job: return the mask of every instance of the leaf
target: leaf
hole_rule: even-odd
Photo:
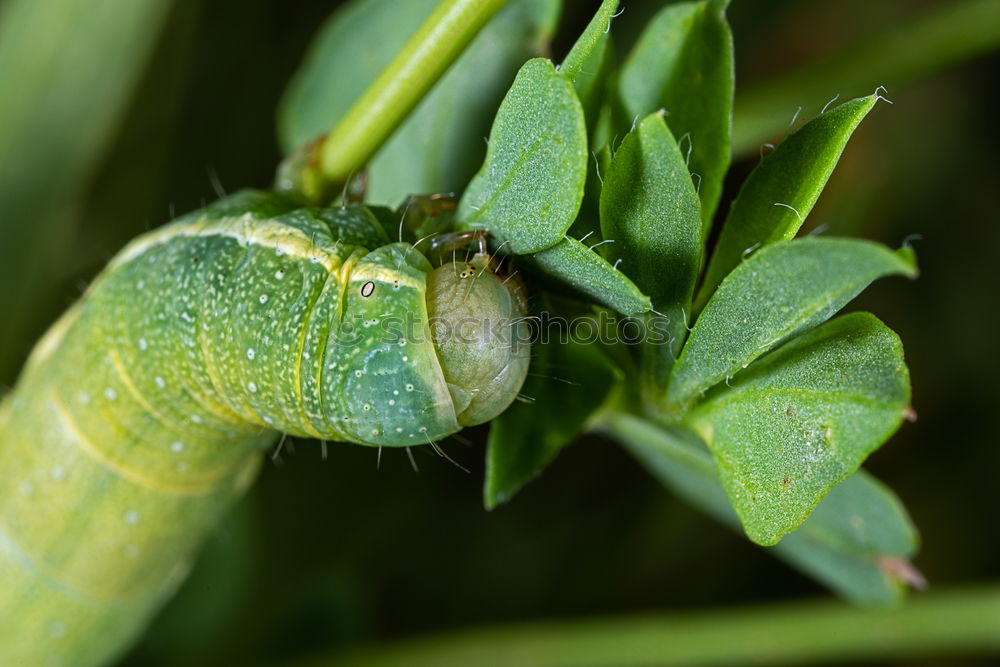
[[[0,381],[6,382],[24,357],[23,338],[49,314],[38,305],[64,276],[52,268],[64,266],[73,253],[77,206],[117,130],[172,4],[167,0],[122,3],[115,0],[60,0],[41,3],[34,0],[9,0],[0,7],[0,173],[0,208],[3,212],[2,232],[5,238],[0,247],[0,312],[4,312],[4,324],[0,329]]]
[[[596,13],[563,61],[559,69],[560,73],[570,79],[576,87],[578,79],[582,76],[587,76],[587,68],[595,54],[600,52],[606,42],[612,18],[617,9],[618,0],[603,0]]]
[[[909,380],[898,337],[869,313],[854,313],[831,321],[791,341],[749,368],[732,387],[723,387],[688,415],[687,423],[702,437],[714,455],[720,479],[751,541],[770,546],[801,523],[832,488],[858,469],[863,460],[899,427],[909,400]]]
[[[699,201],[676,143],[660,114],[655,113],[646,117],[625,138],[613,157],[602,189],[600,203],[601,227],[604,238],[613,241],[607,251],[612,258],[622,260],[624,269],[644,292],[651,296],[655,308],[669,310],[679,309],[690,303],[694,285],[702,260],[702,245]]]
[[[554,29],[560,0],[511,0],[487,25],[368,165],[369,200],[394,206],[411,193],[461,192],[483,159],[486,147],[483,141],[494,113],[521,63],[541,52]],[[332,128],[435,7],[437,0],[362,0],[333,13],[312,44],[305,61],[283,97],[278,119],[281,142],[287,154]]]
[[[533,59],[523,65],[498,111],[491,132],[485,162],[460,200],[458,215],[464,229],[486,229],[511,252],[521,254],[536,252],[556,244],[561,240],[576,216],[582,199],[587,165],[587,140],[582,109],[569,81],[558,74],[547,59]]]
[[[551,462],[562,448],[572,442],[583,429],[588,418],[604,400],[612,387],[615,375],[612,367],[597,345],[554,340],[549,343],[535,346],[530,374],[520,393],[530,402],[516,402],[492,422],[488,443],[486,476],[484,488],[484,504],[488,510],[507,501]]]
[[[852,602],[867,605],[886,605],[900,600],[911,575],[916,572],[908,563],[917,551],[918,535],[903,505],[891,490],[863,470],[859,470],[831,491],[799,529],[788,535],[773,548],[777,555],[806,574],[813,577]]]
[[[722,279],[749,253],[774,242],[793,238],[814,206],[856,127],[878,101],[874,95],[847,102],[813,119],[788,137],[751,172],[732,205],[710,262],[698,299],[699,310]]]
[[[775,243],[759,251],[737,266],[722,283],[699,317],[674,368],[668,389],[668,401],[678,406],[690,403],[697,395],[736,373],[755,359],[797,333],[808,329],[828,319],[876,278],[896,274],[912,277],[916,275],[915,260],[909,247],[893,252],[882,245],[862,240],[809,237]]]
[[[557,244],[531,256],[531,260],[549,275],[569,285],[603,305],[627,316],[636,315],[650,310],[650,299],[630,279],[611,265],[605,259],[576,239],[566,237]]]
[[[620,79],[620,91],[623,103],[630,116],[640,117],[662,108],[667,112],[666,121],[680,144],[689,139],[691,149],[690,170],[701,177],[700,192],[704,225],[707,230],[720,197],[723,178],[730,162],[733,92],[733,66],[732,37],[724,15],[726,2],[707,1],[672,4],[660,11],[647,26],[622,67]]]
[[[594,16],[563,61],[558,70],[560,74],[571,81],[584,109],[588,121],[592,121],[597,111],[597,105],[607,69],[610,61],[609,47],[610,37],[609,30],[612,19],[618,6],[618,0],[604,0]]]
[[[844,597],[858,604],[886,604],[898,600],[904,592],[899,580],[880,565],[888,560],[904,562],[917,551],[917,535],[908,515],[896,495],[862,469],[850,477],[832,491],[801,526],[768,551],[826,585]],[[659,480],[687,502],[731,528],[739,529],[739,522],[719,482],[711,455],[697,437],[685,431],[661,428],[635,416],[615,414],[602,426],[628,450]]]

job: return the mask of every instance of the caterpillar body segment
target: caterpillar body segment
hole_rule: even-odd
[[[0,409],[0,664],[95,665],[106,663],[127,646],[183,578],[204,537],[255,476],[263,452],[282,433],[384,447],[426,444],[499,414],[515,396],[526,373],[528,348],[515,345],[523,303],[485,266],[461,280],[459,264],[436,267],[408,243],[391,243],[380,221],[365,208],[303,209],[277,195],[245,190],[138,239],[124,249],[37,346],[16,387]],[[479,309],[512,322],[504,327],[472,327],[479,338],[463,343],[430,331],[429,320],[473,317]]]

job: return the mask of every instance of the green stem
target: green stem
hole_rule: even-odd
[[[490,664],[529,667],[647,666],[830,664],[859,661],[995,654],[1000,652],[1000,586],[995,585],[974,589],[954,590],[920,596],[899,609],[862,610],[832,601],[786,604],[718,611],[649,615],[555,622],[542,622],[466,631],[313,661],[308,665],[350,665],[356,667],[433,665],[441,667]]]
[[[881,32],[864,42],[844,49],[839,56],[827,61],[811,64],[771,81],[760,84],[737,96],[734,112],[734,153],[738,155],[756,154],[761,143],[785,132],[796,108],[803,104],[799,118],[804,119],[816,114],[835,93],[840,93],[840,100],[870,94],[878,85],[885,85],[891,91],[898,86],[993,49],[1000,45],[1000,0],[966,0],[962,2],[945,3],[943,7],[890,32]]]
[[[322,149],[321,162],[324,179],[334,183],[342,183],[365,164],[462,52],[488,21],[504,4],[507,0],[442,0],[417,31],[331,131]]]

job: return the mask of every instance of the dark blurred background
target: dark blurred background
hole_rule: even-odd
[[[450,454],[472,470],[468,475],[427,452],[418,452],[416,475],[403,452],[386,452],[378,469],[374,449],[333,445],[325,462],[315,442],[287,442],[277,462],[268,462],[257,487],[211,540],[201,564],[126,664],[140,665],[262,662],[360,643],[496,622],[655,610],[683,610],[824,596],[829,593],[735,534],[679,503],[614,443],[589,436],[566,450],[548,470],[509,504],[487,514],[481,506],[483,431],[474,430],[447,444]],[[869,462],[869,468],[899,493],[921,531],[924,544],[915,562],[935,588],[997,579],[1000,572],[995,490],[1000,461],[996,424],[997,388],[998,192],[997,55],[988,55],[899,87],[886,80],[894,105],[879,105],[858,130],[808,224],[897,246],[914,234],[922,275],[915,283],[892,279],[875,285],[851,307],[872,310],[902,335],[912,375],[917,423],[906,424]],[[99,167],[74,204],[73,224],[58,241],[73,249],[67,271],[32,305],[7,314],[7,325],[23,327],[2,381],[10,385],[36,337],[129,238],[217,197],[217,190],[269,185],[279,158],[274,121],[278,100],[320,23],[338,3],[300,0],[177,0]],[[736,36],[737,94],[806,62],[818,60],[946,3],[894,0],[735,2],[728,13]],[[590,17],[591,3],[570,2],[552,50],[558,60]],[[627,45],[660,3],[632,0],[614,28],[619,45]],[[755,150],[735,162],[723,200],[728,201],[758,158]],[[827,97],[871,91],[843,91],[831,80]],[[1,226],[31,225],[31,220],[6,218]]]

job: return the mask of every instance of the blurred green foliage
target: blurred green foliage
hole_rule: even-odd
[[[6,313],[0,336],[0,375],[7,376],[18,367],[16,351],[22,348],[26,330],[33,322],[31,305],[65,275],[64,266],[76,267],[72,241],[79,218],[76,210],[115,131],[160,30],[170,0],[146,0],[124,4],[110,0],[83,2],[76,0],[9,0],[0,7],[0,174],[0,204],[5,239],[0,249],[0,312]]]
[[[468,475],[423,452],[418,475],[399,451],[376,466],[374,451],[333,444],[325,461],[316,443],[288,443],[249,498],[219,530],[194,575],[126,664],[144,665],[260,663],[406,636],[505,621],[754,603],[822,594],[821,588],[672,497],[622,450],[595,436],[563,450],[559,460],[512,502],[486,514],[481,507],[482,432],[473,431],[445,448],[472,472]],[[1000,61],[993,53],[902,86],[884,79],[894,106],[879,105],[861,125],[808,221],[838,235],[857,234],[895,246],[917,233],[922,275],[918,282],[888,281],[865,293],[851,308],[876,311],[905,341],[919,423],[902,429],[868,467],[901,496],[924,538],[917,564],[934,587],[994,580],[1000,575],[1000,548],[993,536],[994,478],[1000,459],[991,412],[998,399],[997,310],[986,306],[995,299],[996,183],[1000,181],[995,76]],[[162,30],[143,32],[142,44],[155,48],[132,95],[118,90],[126,113],[108,112],[84,134],[93,145],[68,188],[47,191],[46,175],[62,167],[59,151],[23,185],[12,163],[0,184],[5,270],[30,257],[29,272],[4,270],[0,292],[11,297],[30,287],[32,298],[5,301],[3,382],[9,384],[39,333],[128,238],[216,197],[219,189],[269,185],[280,156],[273,125],[280,98],[318,27],[337,3],[260,0],[174,0]],[[800,66],[830,58],[859,40],[876,40],[938,5],[932,1],[768,2],[735,2],[728,11],[735,39],[738,114],[742,91],[758,91]],[[833,69],[813,74],[799,99],[790,83],[772,129],[791,122],[798,106],[865,93]],[[627,47],[662,3],[632,0],[616,25],[616,42]],[[551,50],[558,61],[590,19],[594,8],[571,2]],[[758,156],[749,149],[725,180],[719,213],[723,215]],[[106,41],[129,66],[142,67],[141,49]],[[70,211],[74,224],[42,227],[51,211]],[[6,91],[12,73],[28,64],[20,60],[0,73]],[[26,101],[6,94],[0,101],[3,113]],[[997,17],[999,3],[979,2],[983,15]],[[54,99],[37,106],[51,112]],[[0,13],[19,3],[6,0]]]

